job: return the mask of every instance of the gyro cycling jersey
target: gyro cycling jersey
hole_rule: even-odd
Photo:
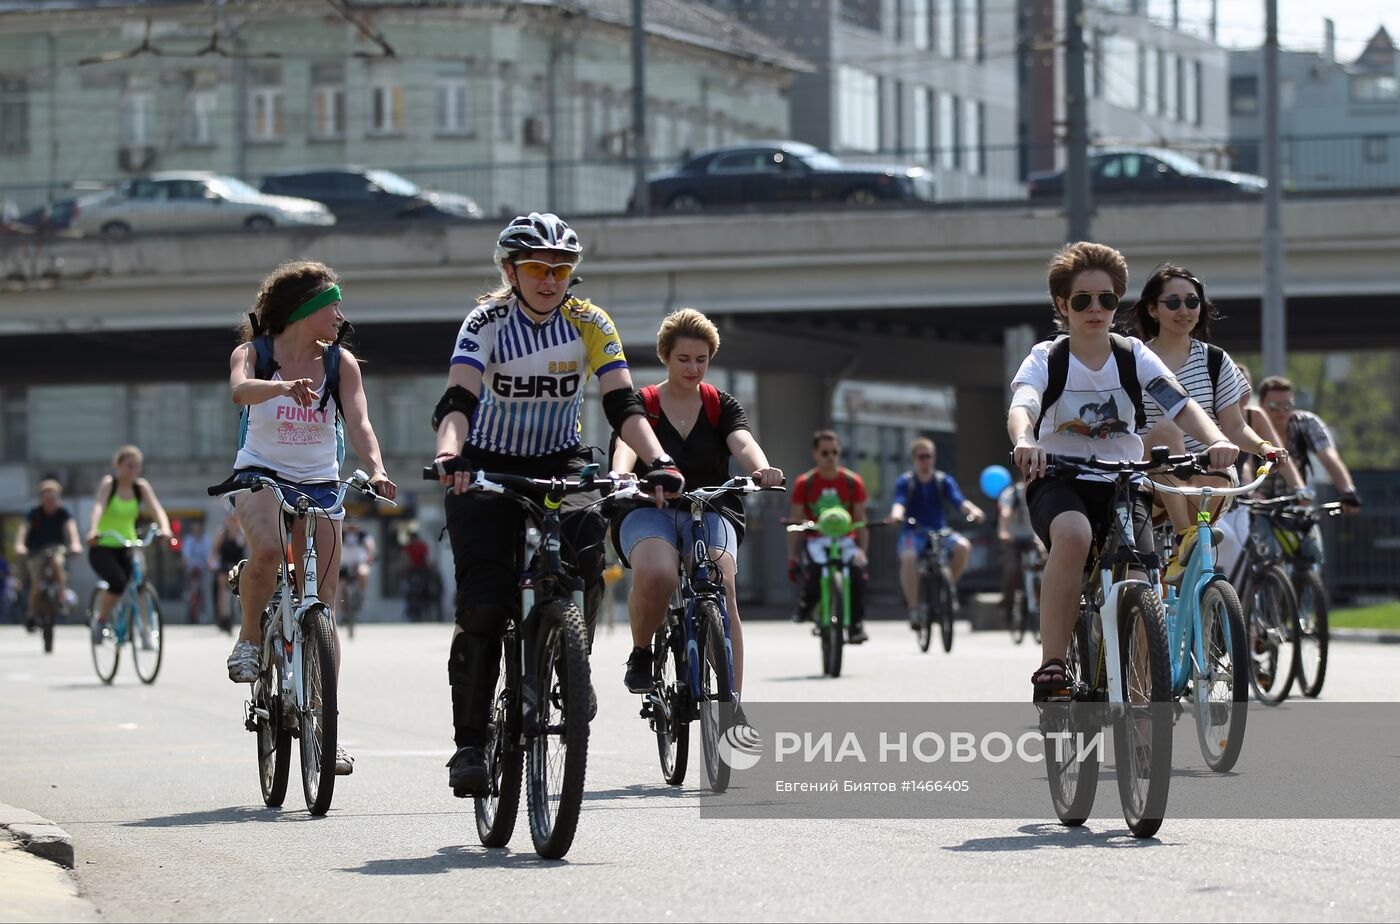
[[[514,298],[482,302],[469,313],[460,329],[451,362],[470,364],[483,372],[482,392],[466,444],[489,452],[528,457],[547,455],[573,448],[581,442],[580,413],[587,377],[627,367],[621,341],[608,315],[590,302],[571,297],[542,323],[533,322]]]

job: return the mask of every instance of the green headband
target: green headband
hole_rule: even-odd
[[[288,325],[308,317],[329,304],[341,300],[341,291],[338,285],[332,284],[330,287],[317,294],[294,310],[288,317],[286,323]]]

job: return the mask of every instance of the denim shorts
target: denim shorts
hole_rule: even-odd
[[[659,538],[676,548],[688,558],[695,541],[692,521],[689,513],[671,509],[641,508],[626,514],[618,533],[618,543],[625,556],[630,559],[632,550],[638,542],[650,538]],[[726,517],[716,513],[707,513],[703,515],[704,538],[712,556],[721,551],[727,552],[732,558],[736,557],[738,542],[734,527]]]
[[[320,482],[298,483],[273,475],[268,475],[283,488],[283,498],[294,507],[298,498],[303,495],[309,498],[312,506],[329,509],[335,503],[340,487],[339,482]],[[227,495],[222,499],[227,510],[236,514],[235,499],[238,495]],[[346,515],[343,508],[330,516],[331,521],[343,521]],[[235,474],[254,470],[242,469],[236,470]],[[255,470],[259,474],[269,474],[264,470]]]
[[[928,531],[921,529],[906,529],[901,534],[898,541],[898,552],[900,556],[907,552],[911,552],[917,557],[922,558],[929,545],[930,535]],[[956,532],[948,536],[942,538],[944,550],[951,555],[961,535]]]

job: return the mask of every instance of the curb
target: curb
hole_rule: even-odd
[[[69,869],[74,868],[75,858],[72,837],[63,829],[49,820],[28,811],[0,803],[0,829],[6,830],[25,851]]]
[[[1330,630],[1329,635],[1332,640],[1350,642],[1362,642],[1384,644],[1400,644],[1400,632],[1389,630],[1365,629],[1334,629]]]

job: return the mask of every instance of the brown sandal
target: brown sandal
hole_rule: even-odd
[[[1063,659],[1053,658],[1045,661],[1032,675],[1031,679],[1034,689],[1033,701],[1038,702],[1068,698],[1071,692],[1071,687],[1066,663]]]

